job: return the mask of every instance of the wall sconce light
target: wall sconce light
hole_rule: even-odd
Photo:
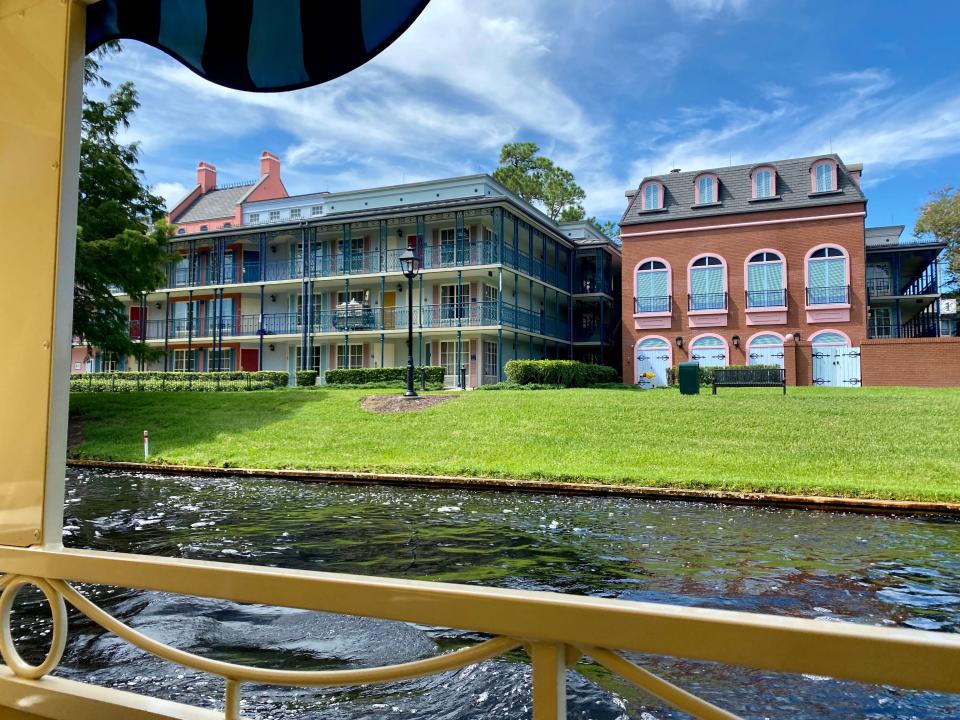
[[[681,336],[677,336],[675,339],[676,344],[678,348],[683,348],[683,339]]]
[[[794,332],[793,334],[793,338],[796,343],[799,343],[800,341],[801,336],[799,332]]]
[[[271,253],[276,253],[277,251],[277,247],[274,245],[270,246]]]
[[[732,336],[732,343],[735,348],[739,349],[740,347],[740,337],[739,335],[736,335]]]
[[[276,302],[276,295],[272,294],[269,297],[270,302]]]
[[[488,270],[488,277],[492,277],[492,271]]]
[[[398,227],[396,233],[398,238],[402,238],[403,236],[403,231],[401,227]]]
[[[402,284],[398,284],[397,287],[397,291],[398,293],[402,293],[403,291]]]
[[[161,304],[160,302],[156,302],[155,304],[155,308],[159,310],[161,308]]]
[[[275,350],[275,345],[273,344],[269,344],[269,347],[268,345],[270,352],[276,351]]]

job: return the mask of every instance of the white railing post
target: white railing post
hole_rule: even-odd
[[[564,645],[554,643],[534,643],[529,650],[532,663],[533,720],[566,720],[566,661]]]

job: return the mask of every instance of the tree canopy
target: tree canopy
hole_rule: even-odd
[[[116,288],[137,300],[162,285],[165,279],[166,247],[172,229],[163,222],[164,200],[150,192],[143,180],[143,172],[138,168],[139,148],[137,143],[123,144],[118,139],[119,133],[129,126],[132,115],[140,105],[133,83],[125,82],[110,93],[107,99],[100,101],[85,96],[83,105],[79,184],[78,229],[75,276],[73,333],[89,346],[107,352],[141,357],[148,353],[130,335],[125,306],[112,294]],[[96,59],[86,63],[85,82],[108,86],[100,75]],[[118,48],[108,48],[105,52],[117,52]]]
[[[960,190],[948,186],[931,194],[931,199],[922,207],[914,229],[915,235],[919,237],[932,237],[947,244],[946,251],[948,266],[952,276],[953,290],[957,289],[956,277],[960,277]]]
[[[587,195],[576,182],[573,173],[554,164],[552,160],[539,154],[540,150],[537,144],[532,142],[506,143],[501,149],[498,168],[492,173],[495,179],[527,202],[540,205],[553,221],[574,221],[584,219],[585,213],[582,203]]]

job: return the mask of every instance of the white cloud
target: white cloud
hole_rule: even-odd
[[[155,194],[163,198],[165,202],[165,207],[168,211],[177,203],[185,197],[189,189],[180,182],[159,182],[152,186],[151,191]]]
[[[678,14],[700,20],[711,18],[726,12],[740,14],[745,8],[748,0],[669,0],[671,6]]]

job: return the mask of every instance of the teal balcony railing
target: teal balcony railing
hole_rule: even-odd
[[[222,337],[255,336],[261,334],[261,315],[244,315],[220,318],[218,333],[216,317],[204,316],[191,319],[150,320],[144,324],[145,340],[202,338],[218,336],[222,333]],[[310,327],[312,333],[335,333],[342,334],[369,331],[403,330],[407,328],[407,307],[371,307],[359,306],[329,310],[319,310],[314,313]],[[429,304],[413,307],[413,327],[418,330],[447,328],[492,327],[499,325],[498,318],[499,303],[495,301]],[[566,316],[556,316],[511,305],[504,303],[502,326],[567,340],[571,337]],[[267,313],[262,316],[262,331],[264,335],[300,335],[304,329],[304,319],[299,312],[287,313]],[[131,322],[130,327],[131,336],[139,340],[140,322]]]
[[[181,288],[211,285],[237,284],[295,280],[305,277],[317,278],[400,272],[399,259],[404,249],[392,249],[382,252],[378,250],[330,254],[315,252],[306,259],[296,256],[276,260],[271,252],[264,262],[248,259],[243,262],[228,262],[222,270],[214,265],[197,263],[193,269],[181,264],[171,268],[168,277],[168,287]],[[421,267],[425,270],[468,267],[501,263],[498,241],[490,240],[481,242],[426,244],[421,249]],[[567,288],[569,284],[568,271],[505,246],[502,261],[505,265],[560,288]]]

